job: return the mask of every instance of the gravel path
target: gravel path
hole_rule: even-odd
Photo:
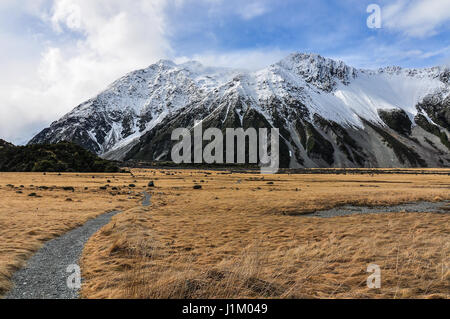
[[[366,207],[350,206],[352,205],[347,206],[339,207],[328,210],[320,211],[311,214],[303,215],[301,216],[312,217],[316,217],[329,218],[333,217],[360,214],[390,213],[401,212],[422,213],[420,212],[435,213],[450,213],[449,207],[450,201],[444,202],[420,202],[410,203],[392,206]],[[443,208],[447,205],[447,209]]]
[[[78,289],[69,289],[67,285],[67,280],[74,272],[73,268],[67,272],[69,266],[74,265],[77,267],[85,244],[91,236],[110,221],[112,217],[118,213],[118,211],[114,211],[100,216],[87,222],[82,226],[69,232],[62,236],[48,242],[32,257],[29,260],[26,267],[16,272],[13,277],[14,288],[6,295],[5,299],[78,299]]]

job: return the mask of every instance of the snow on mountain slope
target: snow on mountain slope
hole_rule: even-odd
[[[100,154],[113,150],[133,141],[162,121],[168,115],[200,99],[216,87],[232,79],[239,71],[229,69],[205,67],[195,62],[191,62],[178,65],[170,61],[162,60],[146,69],[132,72],[118,80],[97,96],[82,104],[33,138],[29,143],[56,142],[62,140],[72,140],[93,151]]]
[[[320,140],[322,135],[327,134],[317,123],[327,121],[333,126],[340,125],[339,134],[346,134],[341,130],[370,130],[370,123],[383,128],[387,127],[385,113],[383,120],[379,113],[383,110],[397,110],[404,113],[413,126],[418,115],[422,115],[433,125],[439,124],[441,128],[447,121],[446,105],[449,95],[449,70],[439,67],[424,69],[406,69],[392,67],[376,70],[362,70],[348,66],[343,62],[325,58],[315,54],[296,54],[290,55],[281,61],[264,69],[254,72],[221,68],[206,67],[197,62],[190,62],[178,65],[170,61],[162,60],[146,69],[132,72],[115,82],[96,97],[84,103],[32,139],[30,143],[56,142],[62,140],[71,140],[105,157],[122,158],[136,145],[142,142],[143,137],[173,122],[190,123],[193,117],[221,119],[218,123],[235,123],[234,115],[241,125],[248,119],[249,114],[260,114],[271,126],[284,126],[287,135],[297,135],[295,125],[305,125],[308,132]],[[301,136],[289,136],[291,152],[308,153],[305,146],[298,142]],[[429,96],[438,100],[436,105],[428,103],[424,108],[418,107]],[[391,122],[406,121],[401,113]],[[329,147],[343,148],[338,140]],[[334,126],[333,137],[337,134]],[[317,129],[319,135],[313,133]]]
[[[363,128],[360,116],[371,121],[380,122],[377,109],[402,109],[411,115],[412,120],[417,113],[416,105],[430,94],[441,92],[449,93],[449,86],[441,81],[439,76],[444,69],[438,68],[419,70],[412,70],[397,68],[381,69],[377,71],[357,70],[347,66],[342,62],[338,62],[315,55],[296,54],[290,56],[276,65],[257,73],[257,95],[259,99],[266,99],[271,96],[286,96],[290,94],[307,106],[311,114],[316,113],[327,119],[343,124],[352,125]]]
[[[437,78],[432,76],[426,77],[411,76],[404,73],[388,75],[384,73],[368,74],[359,72],[357,77],[348,85],[344,85],[340,84],[333,93],[333,96],[337,98],[338,102],[359,116],[372,121],[379,121],[378,109],[395,109],[397,108],[405,110],[413,121],[418,112],[416,106],[427,95],[443,91],[448,87]],[[358,125],[361,122],[356,119],[354,123]]]

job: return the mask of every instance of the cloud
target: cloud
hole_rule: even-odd
[[[74,106],[93,96],[104,89],[106,85],[132,70],[144,67],[156,60],[173,54],[167,37],[164,16],[165,0],[146,0],[54,0],[49,7],[42,1],[40,7],[36,7],[36,2],[29,7],[27,14],[32,14],[44,24],[49,25],[55,35],[47,35],[44,46],[40,41],[33,46],[28,44],[23,32],[17,35],[0,35],[2,50],[10,48],[14,52],[20,52],[22,48],[30,52],[29,57],[15,57],[11,55],[0,66],[4,67],[0,81],[0,136],[15,142],[24,142],[40,129],[71,110]]]
[[[268,6],[265,2],[259,1],[251,1],[253,2],[246,3],[236,7],[239,9],[238,13],[244,20],[249,20],[262,15],[268,12],[269,10]]]
[[[382,11],[383,25],[389,29],[402,32],[408,36],[421,38],[436,35],[443,26],[448,28],[450,20],[450,1],[446,0],[398,0],[385,6]]]
[[[417,48],[412,49],[399,43],[393,44],[380,43],[373,38],[369,38],[358,46],[344,51],[339,54],[329,55],[330,58],[338,59],[343,61],[349,65],[359,68],[372,69],[377,69],[380,67],[397,65],[404,67],[430,67],[429,61],[433,59],[434,63],[430,66],[442,65],[446,58],[450,56],[450,46],[438,49],[434,48],[421,49]]]
[[[239,50],[223,53],[225,52],[206,52],[187,57],[178,57],[174,62],[181,63],[191,60],[194,60],[208,66],[228,67],[249,70],[258,70],[268,66],[269,65],[277,62],[284,58],[290,53],[293,52],[277,49],[270,49]]]

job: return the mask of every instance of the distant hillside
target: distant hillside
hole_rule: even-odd
[[[43,145],[16,146],[0,139],[0,171],[9,172],[119,172],[119,167],[112,162],[100,158],[79,146],[68,142],[62,142],[57,144]]]
[[[0,151],[4,149],[5,148],[15,147],[14,146],[14,145],[1,139],[0,140]]]

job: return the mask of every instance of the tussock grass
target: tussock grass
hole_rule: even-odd
[[[82,288],[82,296],[86,298],[449,298],[450,273],[449,268],[450,237],[449,214],[406,213],[358,215],[325,219],[297,216],[303,213],[347,204],[360,205],[390,205],[421,200],[438,201],[449,200],[450,179],[446,176],[397,175],[381,176],[286,175],[263,177],[259,175],[195,171],[171,171],[133,170],[135,177],[139,180],[154,179],[156,187],[152,191],[152,207],[131,209],[118,215],[89,241],[83,253],[82,266],[85,281]],[[367,289],[366,280],[369,275],[366,271],[368,264],[378,264],[382,270],[382,289]],[[202,190],[192,190],[193,185],[202,180]]]
[[[72,174],[12,173],[0,173],[0,296],[12,288],[10,280],[14,272],[25,265],[27,259],[41,247],[43,243],[83,224],[88,220],[108,211],[119,209],[126,209],[136,206],[139,197],[134,194],[128,194],[128,188],[123,186],[135,179],[128,174]],[[111,194],[111,189],[101,191],[98,186],[106,184],[107,178],[112,180],[111,186],[116,185],[121,188],[121,195],[116,191]],[[33,193],[37,196],[27,196]]]

